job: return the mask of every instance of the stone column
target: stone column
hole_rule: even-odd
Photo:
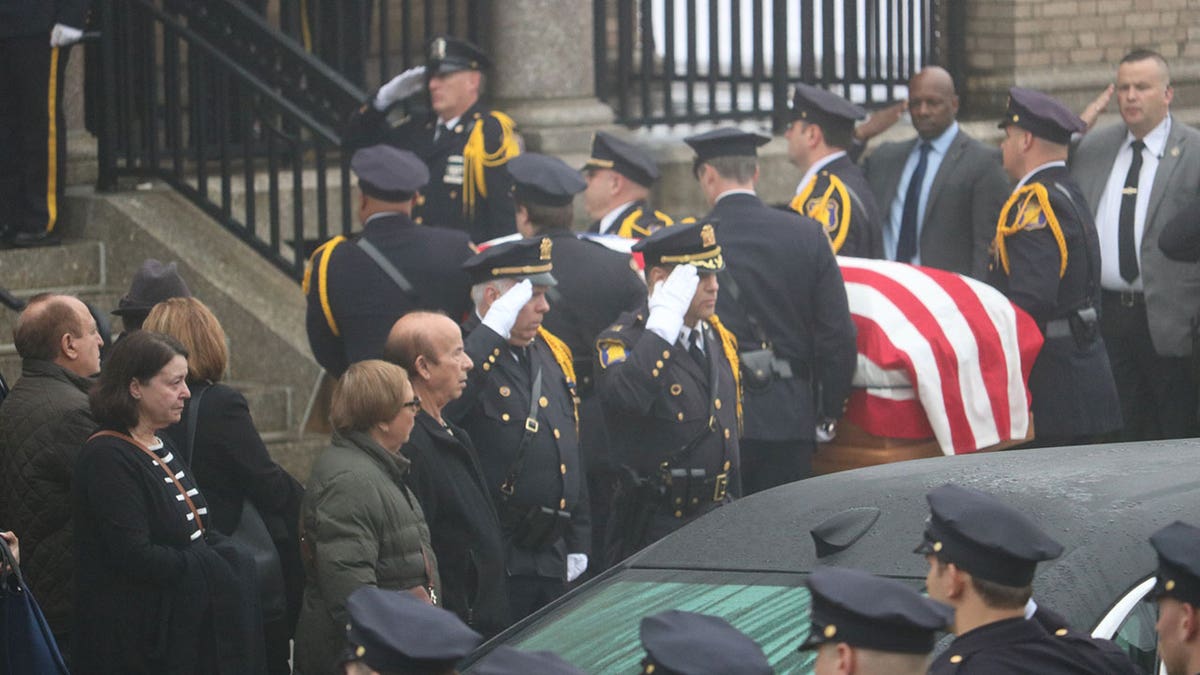
[[[613,124],[613,111],[595,97],[593,34],[593,0],[506,0],[491,4],[486,33],[489,37],[487,49],[495,64],[488,85],[495,107],[511,115],[517,122],[529,150],[559,155],[588,152],[592,131]]]

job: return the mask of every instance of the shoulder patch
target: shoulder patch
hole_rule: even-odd
[[[626,361],[627,356],[624,343],[619,340],[613,339],[602,339],[597,342],[597,350],[601,366],[604,368]]]

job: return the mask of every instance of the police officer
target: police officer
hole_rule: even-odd
[[[1193,675],[1200,672],[1200,528],[1177,521],[1154,533],[1149,539],[1158,556],[1158,568],[1156,582],[1151,600],[1157,602],[1159,615],[1156,627],[1158,635],[1158,652],[1168,675]]]
[[[56,245],[60,241],[56,228],[65,178],[66,125],[63,112],[63,89],[69,46],[82,39],[87,0],[6,0],[0,5],[0,168],[0,243],[21,247]]]
[[[812,597],[811,625],[809,635],[799,650],[817,650],[815,673],[842,673],[848,675],[917,675],[925,673],[929,655],[939,632],[948,629],[953,620],[953,611],[947,606],[924,597],[911,588],[895,580],[881,578],[858,570],[822,566],[814,571],[806,582]]]
[[[417,675],[456,673],[455,666],[482,641],[482,637],[468,627],[453,613],[422,601],[411,594],[385,590],[372,586],[363,586],[349,595],[346,606],[349,617],[347,633],[349,648],[339,670],[347,675],[408,674]]]
[[[553,241],[547,237],[496,244],[463,263],[471,279],[476,314],[464,325],[466,352],[474,363],[461,398],[447,405],[443,413],[465,430],[476,443],[485,478],[496,502],[504,537],[512,619],[517,620],[551,601],[586,570],[590,545],[590,527],[587,491],[577,432],[576,379],[569,348],[540,324],[549,308],[546,292],[557,283],[551,272]]]
[[[417,308],[440,311],[459,321],[469,310],[469,281],[460,264],[474,253],[468,237],[462,232],[420,226],[411,219],[412,208],[429,177],[426,167],[413,153],[382,144],[357,150],[351,160],[351,168],[358,177],[360,190],[359,216],[364,229],[352,240],[338,235],[315,250],[310,260],[303,287],[307,298],[306,324],[310,345],[318,362],[336,378],[352,363],[370,358],[381,358],[388,333],[398,317]]]
[[[1083,121],[1057,101],[1037,91],[1013,87],[1001,126],[1006,131],[1001,146],[1006,173],[1018,183],[1002,209],[993,246],[988,281],[1034,318],[1046,338],[1028,379],[1039,444],[1061,445],[1081,442],[1121,428],[1121,413],[1116,387],[1098,324],[1100,293],[1100,250],[1094,223],[1085,201],[1065,164],[1071,134],[1084,130]]]
[[[419,223],[462,230],[476,243],[513,233],[515,225],[509,178],[503,165],[521,151],[513,120],[502,112],[489,109],[480,102],[485,70],[491,65],[485,53],[468,41],[439,35],[428,44],[426,64],[405,71],[384,85],[352,117],[344,134],[350,146],[386,143],[415,152],[429,167],[431,178],[429,185],[415,207],[414,220]],[[431,111],[413,114],[392,128],[386,114],[397,103],[409,99],[424,89],[428,90]]]
[[[646,653],[642,661],[642,674],[667,675],[768,675],[774,672],[760,646],[721,617],[677,610],[668,610],[642,619],[639,632],[642,645]]]
[[[716,311],[738,339],[744,398],[744,435],[740,443],[742,482],[745,495],[808,476],[816,438],[831,439],[849,393],[857,356],[854,325],[851,321],[843,279],[822,226],[811,218],[768,207],[753,193],[758,171],[756,148],[769,141],[767,137],[730,128],[722,128],[684,139],[695,150],[694,171],[712,211],[706,218],[719,218],[718,241],[728,261],[728,269],[720,276],[721,290]]]
[[[915,552],[925,555],[930,567],[925,586],[930,598],[954,607],[954,642],[931,664],[930,674],[1015,672],[1060,673],[1136,673],[1131,662],[1102,641],[1073,639],[1065,627],[1052,635],[1039,621],[1025,617],[1037,563],[1059,557],[1064,548],[1025,516],[994,497],[978,491],[948,484],[932,490],[927,496],[931,513],[921,542]]]
[[[801,83],[795,87],[791,112],[792,119],[785,133],[788,144],[788,158],[803,174],[790,206],[794,211],[811,217],[822,223],[836,254],[868,258],[883,258],[880,212],[863,172],[846,153],[852,145],[855,121],[867,116],[862,108],[829,91]]]
[[[580,406],[580,446],[587,463],[594,552],[601,550],[616,474],[609,457],[607,432],[599,400],[594,394],[593,369],[596,358],[596,336],[623,313],[639,306],[645,301],[646,287],[632,267],[632,258],[593,241],[579,238],[571,230],[573,198],[586,187],[578,172],[558,159],[534,153],[527,153],[510,160],[507,166],[512,177],[518,231],[525,237],[548,237],[553,243],[556,285],[547,292],[551,307],[544,318],[543,325],[566,344],[572,353]],[[593,573],[601,567],[593,564]]]
[[[595,219],[587,231],[602,234],[613,234],[628,238],[642,238],[661,227],[672,225],[673,221],[668,215],[651,207],[648,202],[650,190],[659,177],[659,171],[655,160],[641,148],[607,132],[599,131],[593,137],[591,153],[582,170],[588,186],[584,194],[585,206],[589,217]]]
[[[717,273],[725,268],[721,247],[717,245],[716,223],[709,221],[663,228],[633,246],[644,255],[647,281],[652,290],[648,303],[622,316],[598,337],[600,399],[607,417],[614,457],[624,468],[605,552],[612,564],[729,500],[737,491],[739,476],[739,378],[736,368],[737,341],[714,314],[718,298]]]

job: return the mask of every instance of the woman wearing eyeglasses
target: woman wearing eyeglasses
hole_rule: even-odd
[[[398,451],[408,439],[421,406],[402,367],[379,360],[356,362],[342,375],[333,392],[330,418],[335,430],[329,447],[319,456],[312,469],[301,509],[302,543],[307,579],[295,641],[295,666],[297,675],[322,675],[332,671],[345,645],[346,600],[351,592],[364,585],[410,592],[436,605],[441,590],[430,535],[419,503],[403,481],[410,462]]]

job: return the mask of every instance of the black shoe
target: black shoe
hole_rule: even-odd
[[[10,240],[10,244],[16,248],[25,248],[48,247],[57,246],[61,244],[61,238],[57,233],[51,232],[30,233],[28,232],[19,232]]]

